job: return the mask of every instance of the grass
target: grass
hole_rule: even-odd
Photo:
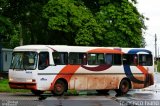
[[[78,95],[78,92],[75,90],[68,90],[67,93],[67,95],[74,95],[74,96]]]
[[[8,79],[1,79],[0,82],[0,92],[14,92],[12,93],[21,92],[30,92],[30,90],[20,89],[12,89],[10,88],[8,83]]]

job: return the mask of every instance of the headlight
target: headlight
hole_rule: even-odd
[[[26,82],[36,82],[36,80],[34,79],[27,79]]]
[[[9,81],[13,81],[13,78],[9,78]]]
[[[32,79],[27,79],[26,82],[32,82]]]

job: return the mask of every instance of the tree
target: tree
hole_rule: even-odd
[[[102,46],[111,46],[132,47],[140,47],[145,44],[144,39],[142,35],[142,29],[146,29],[144,22],[145,17],[139,13],[134,5],[136,2],[136,0],[131,0],[132,2],[125,0],[42,0],[0,0],[0,29],[1,39],[3,36],[3,41],[8,42],[11,47],[18,46],[20,41],[24,44],[56,44],[79,45]]]
[[[79,1],[71,0],[50,0],[45,6],[43,11],[44,15],[45,18],[48,19],[48,24],[49,28],[55,31],[59,31],[60,33],[61,39],[66,39],[71,42],[65,42],[68,44],[73,45],[71,44],[84,45],[105,46],[111,46],[132,47],[141,47],[141,45],[144,40],[143,36],[142,35],[142,29],[146,29],[146,28],[143,21],[144,20],[144,16],[140,14],[139,13],[137,9],[133,4],[136,3],[136,0],[132,0],[132,3],[127,0],[113,0],[115,1],[107,0],[77,0]]]
[[[7,4],[3,6],[3,11],[1,12],[2,16],[9,18],[14,26],[12,27],[13,31],[17,34],[9,34],[11,42],[15,44],[17,44],[13,46],[19,45],[19,42],[21,42],[21,44],[32,44],[37,43],[39,42],[39,37],[40,39],[42,35],[46,35],[47,31],[47,24],[44,23],[46,22],[42,16],[42,8],[47,1],[48,3],[48,0],[42,0],[44,1],[38,0],[3,0],[4,1],[3,4]],[[40,41],[43,41],[42,38]],[[46,38],[46,37],[47,36],[43,37]]]
[[[93,16],[88,8],[86,8],[84,4],[82,2],[78,2],[73,0],[50,0],[44,7],[44,12],[43,10],[44,16],[47,20],[48,18],[48,24],[49,28],[57,32],[56,35],[57,33],[63,42],[64,40],[66,44],[72,45],[79,44],[87,44],[85,43],[79,42],[79,40],[76,40],[76,43],[75,41],[76,35],[81,32],[78,31],[81,31],[82,33],[82,30],[87,23],[90,23],[91,20],[95,20]],[[59,40],[61,40],[60,39],[56,39]],[[89,36],[91,35],[86,35]],[[67,40],[66,42],[65,39]]]
[[[2,0],[1,2],[0,0],[0,40],[1,44],[0,42],[1,45],[6,45],[7,43],[8,40],[9,42],[9,36],[8,35],[9,33],[7,32],[11,32],[11,25],[12,27],[10,19],[6,17],[2,16],[2,15],[4,8],[4,7],[7,3],[7,1],[6,0]]]

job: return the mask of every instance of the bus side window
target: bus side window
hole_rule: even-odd
[[[152,56],[151,54],[139,54],[139,65],[146,66],[152,66],[153,65]]]
[[[126,65],[134,65],[132,66],[138,65],[138,58],[137,54],[123,54],[123,64]]]
[[[113,65],[121,65],[122,63],[122,55],[120,54],[113,54]]]
[[[108,65],[112,65],[113,61],[113,55],[111,54],[106,54],[105,57],[105,63]]]
[[[42,70],[48,67],[49,65],[49,53],[47,52],[40,52],[39,55],[39,62],[38,69],[41,70]]]
[[[96,65],[96,54],[88,54],[88,64],[91,65]]]
[[[88,64],[91,65],[100,65],[105,64],[104,54],[100,53],[89,53],[88,56]]]
[[[75,65],[80,65],[81,64],[86,65],[87,63],[87,56],[86,55],[88,54],[84,53],[80,53],[72,52],[70,53],[69,54],[69,63]]]
[[[104,54],[97,54],[98,64],[105,64]]]
[[[53,58],[55,65],[67,65],[68,63],[68,53],[66,52],[53,52],[52,56],[53,54]]]

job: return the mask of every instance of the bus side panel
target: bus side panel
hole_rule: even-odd
[[[89,70],[87,70],[81,67],[77,69],[78,68],[74,68],[77,70],[73,71],[76,73],[71,73],[69,74],[73,74],[70,80],[68,80],[68,85],[69,89],[83,90],[87,90],[104,89],[118,89],[120,83],[123,78],[127,78],[126,73],[125,75],[123,66],[112,66],[112,67],[106,70],[97,72]],[[141,81],[145,81],[145,74],[141,71],[135,66],[131,66],[131,73],[133,74],[129,76],[131,76],[133,75],[135,78]],[[134,82],[131,81],[132,87],[133,88],[135,89],[144,88],[144,84],[141,84]],[[69,69],[74,67],[72,66],[68,66],[70,67],[66,69],[65,73],[66,72],[70,72],[71,69]],[[65,70],[62,67],[59,70],[58,68],[59,73],[62,69]],[[67,75],[65,76],[62,76],[62,78],[64,77],[64,79],[67,78]],[[59,67],[57,66],[53,68],[56,69]],[[56,77],[52,77],[53,80]],[[144,68],[147,69],[147,67]],[[94,67],[93,65],[92,67]],[[56,72],[55,70],[54,72]]]
[[[152,72],[150,75],[150,73],[146,75],[141,74],[143,75],[136,75],[136,78],[142,81],[144,81],[144,83],[143,84],[135,83],[133,81],[133,89],[139,89],[144,88],[150,86],[154,84],[154,78]]]
[[[38,70],[37,73],[37,80],[36,78],[37,84],[37,89],[40,90],[50,90],[51,85],[53,81],[61,70],[65,67],[63,66],[50,66],[45,69],[43,70]]]
[[[97,89],[105,89],[106,88],[105,75],[106,74],[102,75],[88,75],[87,79],[88,77],[87,82],[87,88],[88,90]]]
[[[119,86],[119,84],[121,80],[122,79],[126,77],[125,73],[124,75],[123,67],[120,67],[120,68],[117,66],[113,66],[112,68],[102,71],[96,72],[84,69],[85,68],[79,68],[76,72],[72,77],[69,83],[69,89],[84,90],[90,90],[107,89],[117,89]]]
[[[83,90],[87,90],[87,75],[73,75],[69,83],[69,89]]]
[[[111,74],[106,74],[102,75],[104,74],[97,75],[91,74],[93,75],[73,75],[69,83],[69,89],[84,90],[94,90],[109,89],[118,89],[119,87],[120,81],[124,78],[126,78],[126,76],[122,74],[115,75]]]
[[[135,82],[132,81],[132,89],[139,89],[144,88],[144,84],[142,84]],[[134,77],[139,80],[141,81],[145,81],[145,75],[143,74],[135,74]]]

